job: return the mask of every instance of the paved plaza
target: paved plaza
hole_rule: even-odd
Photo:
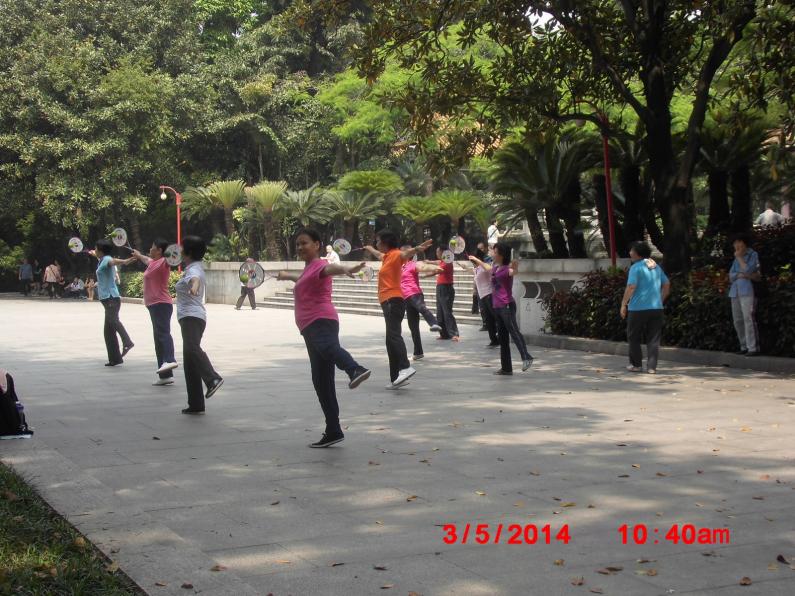
[[[659,375],[629,375],[622,357],[530,347],[537,362],[529,372],[494,378],[499,357],[476,327],[464,326],[461,345],[441,342],[425,332],[426,356],[409,386],[397,392],[386,391],[387,371],[382,319],[343,314],[341,340],[358,361],[374,370],[371,379],[353,392],[338,373],[338,393],[346,441],[325,451],[306,448],[323,430],[322,415],[310,381],[308,357],[289,310],[234,311],[231,306],[209,305],[205,349],[226,382],[199,418],[179,414],[187,401],[181,368],[174,387],[154,387],[154,351],[149,317],[143,306],[124,303],[120,315],[136,345],[122,367],[105,368],[101,305],[84,301],[0,299],[0,365],[12,372],[36,435],[32,440],[0,441],[0,456],[30,480],[45,498],[150,594],[397,595],[553,595],[622,594],[794,595],[795,589],[795,384],[792,377],[724,368],[706,368],[661,362]],[[666,540],[665,535],[674,524],[705,528],[694,545]],[[489,544],[475,543],[477,524],[488,524]],[[456,524],[457,542],[445,544],[446,524]],[[507,544],[512,535],[530,541],[536,528],[536,544]],[[623,544],[618,528],[627,523],[629,544]],[[571,537],[566,545],[558,532],[565,524]],[[178,354],[182,344],[174,321]]]

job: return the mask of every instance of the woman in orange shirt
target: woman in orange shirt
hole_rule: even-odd
[[[405,314],[405,303],[401,289],[401,277],[403,263],[411,258],[419,251],[424,250],[431,246],[433,240],[428,240],[419,246],[402,250],[398,249],[400,243],[396,234],[388,230],[382,230],[376,234],[376,247],[367,245],[363,248],[383,262],[378,277],[378,294],[386,325],[386,346],[390,369],[390,383],[386,389],[396,389],[405,384],[417,371],[409,363],[406,347],[402,335],[402,321]]]

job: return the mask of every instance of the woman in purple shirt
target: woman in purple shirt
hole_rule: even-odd
[[[528,352],[524,338],[519,330],[516,318],[516,304],[512,295],[513,276],[516,272],[516,263],[511,262],[511,247],[504,243],[498,243],[490,249],[493,260],[492,266],[473,256],[469,256],[470,261],[492,273],[492,284],[493,290],[491,296],[493,309],[497,324],[497,332],[500,345],[501,361],[501,369],[493,374],[498,375],[512,375],[512,366],[510,350],[510,337],[514,341],[522,359],[522,370],[526,371],[532,364],[533,358]]]

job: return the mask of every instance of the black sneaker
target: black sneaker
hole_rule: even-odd
[[[210,399],[219,388],[220,388],[224,381],[223,378],[218,377],[213,383],[207,390],[205,395],[205,399]]]
[[[326,448],[338,443],[344,440],[344,434],[341,432],[333,434],[323,433],[323,434],[320,440],[316,442],[309,445],[310,448]]]
[[[755,357],[760,356],[760,352],[758,351],[756,351],[752,352],[750,351],[745,354],[747,358],[748,357]]]
[[[204,409],[198,410],[200,409],[186,408],[181,410],[182,414],[191,415],[197,415],[204,414],[205,410]]]
[[[112,367],[117,366],[123,363],[123,361],[118,361],[120,362],[108,362],[103,365],[107,367]]]
[[[126,346],[123,347],[121,354],[122,358],[134,347],[134,344],[131,343],[130,345]]]
[[[500,346],[499,342],[492,342],[486,345],[487,348],[496,348]]]
[[[512,376],[512,371],[505,371],[501,369],[499,369],[493,373],[493,375],[498,376]]]
[[[736,351],[735,354],[740,355],[745,355],[749,352],[748,351],[747,349],[743,349]]]
[[[349,389],[354,389],[370,377],[371,371],[363,367],[357,367],[351,376],[349,384]]]

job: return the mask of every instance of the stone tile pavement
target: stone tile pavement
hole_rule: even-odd
[[[101,306],[84,302],[5,299],[0,300],[0,365],[12,371],[36,434],[31,441],[0,441],[0,458],[24,474],[49,502],[151,594],[436,594],[489,595],[627,594],[792,595],[795,588],[795,382],[781,375],[662,362],[658,376],[624,374],[624,358],[534,347],[536,362],[530,372],[495,379],[498,356],[475,328],[467,328],[459,346],[424,335],[426,356],[408,387],[396,393],[383,390],[387,372],[382,322],[374,317],[342,315],[342,343],[375,374],[361,388],[350,392],[340,377],[338,388],[346,441],[325,451],[305,447],[322,432],[322,416],[310,382],[308,359],[289,310],[234,311],[230,306],[210,305],[205,348],[226,381],[201,418],[180,416],[185,398],[181,368],[174,387],[151,387],[155,365],[148,312],[140,305],[124,304],[120,315],[137,345],[121,367],[105,369]],[[672,544],[663,537],[673,524],[731,531],[729,544]],[[537,527],[540,538],[535,544],[506,544],[513,525]],[[646,524],[646,544],[622,544],[618,528]],[[476,524],[488,524],[491,544],[474,543]],[[445,544],[444,524],[457,524],[459,543]],[[566,524],[571,538],[568,544],[555,540],[555,533]],[[503,527],[499,544],[493,544],[498,525]],[[468,544],[459,542],[469,522]],[[550,524],[550,545],[541,529]]]

